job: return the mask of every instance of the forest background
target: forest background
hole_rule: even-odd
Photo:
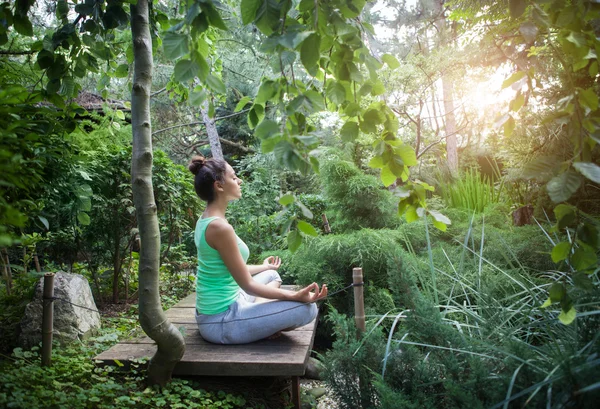
[[[363,338],[355,339],[351,299],[340,294],[323,306],[317,348],[326,367],[326,380],[340,407],[592,407],[599,394],[598,227],[600,168],[597,164],[600,120],[598,95],[599,5],[593,1],[425,1],[404,2],[244,0],[240,2],[149,1],[149,36],[154,64],[148,97],[154,155],[152,176],[160,237],[156,271],[164,308],[193,290],[195,257],[192,229],[203,207],[194,194],[191,175],[182,167],[193,154],[224,155],[244,181],[242,200],[230,206],[229,222],[250,246],[253,260],[275,253],[284,258],[283,279],[291,283],[327,282],[332,291],[347,285],[352,266],[364,267],[369,325]],[[128,406],[245,407],[252,397],[205,391],[190,381],[175,380],[164,388],[146,388],[144,366],[127,374],[94,369],[90,357],[133,332],[140,282],[139,228],[141,216],[134,198],[136,135],[135,70],[141,61],[134,37],[136,1],[28,1],[3,2],[0,6],[0,173],[0,209],[2,366],[0,404],[12,407],[103,407]],[[88,341],[56,349],[53,369],[38,368],[38,349],[17,349],[18,324],[41,273],[60,270],[82,274],[90,281],[97,304],[105,311],[102,333]],[[327,214],[332,232],[326,235],[319,215]]]

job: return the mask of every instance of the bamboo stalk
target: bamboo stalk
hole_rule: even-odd
[[[53,302],[54,294],[54,273],[46,273],[44,276],[43,299],[42,336],[42,348],[41,352],[42,366],[50,366],[51,364],[52,345],[53,335],[53,318],[54,306]]]
[[[364,298],[363,287],[363,279],[362,268],[358,267],[353,268],[354,299],[355,315],[355,322],[358,329],[358,337],[364,332],[366,327],[365,324]]]

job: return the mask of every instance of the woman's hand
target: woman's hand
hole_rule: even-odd
[[[323,284],[320,290],[317,283],[312,283],[306,287],[296,292],[293,297],[293,300],[305,303],[311,303],[326,297],[328,292],[327,285]]]
[[[281,263],[281,259],[277,256],[268,256],[263,262],[263,266],[266,266],[265,270],[276,270],[280,267]]]

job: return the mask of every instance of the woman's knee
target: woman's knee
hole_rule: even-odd
[[[277,281],[281,283],[282,281],[282,280],[279,274],[276,270],[267,270],[262,273],[266,274],[268,277],[268,282]]]

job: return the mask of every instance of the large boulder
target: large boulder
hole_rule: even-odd
[[[82,275],[57,272],[54,279],[54,296],[58,298],[54,302],[54,325],[53,338],[61,342],[69,342],[84,339],[101,326],[100,316],[97,310],[88,281]],[[40,344],[42,337],[42,315],[43,307],[42,303],[44,278],[42,277],[36,286],[34,300],[27,305],[24,316],[21,322],[21,333],[19,339],[19,345],[28,348]]]

